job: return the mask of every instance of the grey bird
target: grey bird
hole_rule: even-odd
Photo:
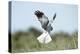
[[[56,12],[54,15],[52,20],[50,22],[47,16],[42,12],[38,10],[33,13],[37,16],[37,17],[40,22],[43,29],[49,33],[51,33],[49,32],[53,30],[53,29],[51,25],[52,24],[50,23],[54,21],[56,17]]]

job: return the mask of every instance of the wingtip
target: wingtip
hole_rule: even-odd
[[[53,19],[53,21],[56,17],[56,14],[55,12]]]

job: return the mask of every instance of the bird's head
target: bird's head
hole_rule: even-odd
[[[38,10],[33,13],[39,18],[43,18],[41,17],[45,14],[44,13]]]

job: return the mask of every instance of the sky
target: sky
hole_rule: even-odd
[[[56,32],[61,31],[70,32],[68,33],[73,32],[76,30],[78,30],[78,6],[77,5],[65,4],[56,4],[52,3],[54,4],[50,3],[52,4],[48,3],[41,3],[37,2],[39,3],[33,2],[29,2],[19,1],[15,1],[13,2],[12,3],[12,13],[11,17],[12,15],[11,20],[11,31],[13,32],[21,30],[24,30],[22,31],[29,29],[31,26],[43,31],[43,30],[40,23],[37,18],[34,14],[34,13],[36,10],[40,10],[40,11],[44,12],[44,14],[49,18],[47,19],[52,19],[55,13],[56,13],[56,18],[52,24],[53,30],[52,32]]]

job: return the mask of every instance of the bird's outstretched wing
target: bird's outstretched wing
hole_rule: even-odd
[[[56,13],[55,12],[53,19],[54,21],[56,17]]]
[[[54,21],[56,17],[56,12],[53,17],[54,18],[50,20],[50,23],[54,23],[52,22]]]

